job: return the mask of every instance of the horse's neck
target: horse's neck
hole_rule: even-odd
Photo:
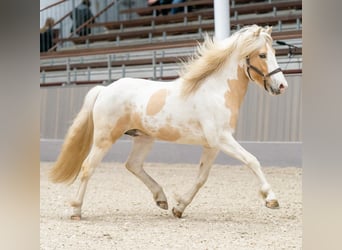
[[[234,108],[239,109],[244,99],[245,95],[247,91],[249,81],[244,71],[243,67],[238,66],[237,69],[237,77],[235,78],[228,78],[226,82],[228,86],[228,91],[227,93],[232,102],[234,102]]]
[[[234,103],[235,103],[240,107],[246,93],[248,85],[248,79],[245,73],[243,66],[237,63],[234,56],[224,64],[219,70],[209,77],[208,81],[210,81],[206,84],[208,92],[213,91],[217,93],[221,93],[223,94],[228,91],[231,99],[234,99]]]

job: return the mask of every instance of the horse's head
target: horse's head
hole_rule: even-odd
[[[272,42],[271,33],[272,29],[271,27],[265,28],[255,26],[255,30],[252,30],[253,33],[250,36],[252,37],[246,45],[247,47],[246,53],[242,59],[244,65],[246,76],[252,81],[256,82],[261,86],[269,93],[273,95],[277,95],[283,93],[288,86],[287,82],[276,60],[275,51],[272,47]]]

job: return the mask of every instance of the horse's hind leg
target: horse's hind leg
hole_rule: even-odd
[[[99,146],[98,142],[93,144],[90,151],[88,155],[82,164],[82,166],[80,174],[81,178],[81,182],[76,196],[75,200],[71,202],[71,207],[72,205],[73,211],[70,219],[79,220],[81,219],[81,209],[88,182],[90,178],[94,172],[95,168],[98,166],[112,144],[109,140],[106,142],[102,141],[102,142]]]
[[[147,174],[143,168],[143,163],[147,154],[151,149],[154,142],[153,138],[146,135],[140,135],[133,138],[133,146],[127,161],[126,164],[126,168],[142,181],[152,193],[155,201],[158,206],[163,209],[168,209],[168,205],[166,197],[161,187],[152,177]]]
[[[180,218],[185,209],[191,202],[201,187],[203,186],[207,179],[213,162],[215,159],[219,151],[218,149],[205,147],[204,146],[202,155],[200,161],[199,171],[198,176],[194,184],[188,192],[181,197],[179,196],[176,197],[177,202],[178,202],[177,206],[172,209],[173,215],[176,217]]]

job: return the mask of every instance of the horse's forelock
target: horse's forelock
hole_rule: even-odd
[[[272,38],[270,34],[268,33],[268,29],[257,27],[257,31],[256,29],[255,31],[256,27],[252,27],[255,29],[250,30],[250,32],[242,34],[243,35],[239,38],[238,47],[240,60],[251,54],[255,51],[258,50],[266,44],[266,43],[272,46]]]

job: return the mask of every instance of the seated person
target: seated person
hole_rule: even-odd
[[[173,8],[170,10],[170,14],[175,14],[179,12],[184,11],[184,7],[175,7],[177,8]],[[185,0],[173,0],[172,3],[173,4],[177,4],[185,2]]]
[[[54,36],[53,31],[54,22],[55,23],[53,18],[47,18],[44,25],[40,30],[40,52],[46,52],[54,45],[53,40]]]
[[[153,6],[167,4],[177,4],[185,2],[185,0],[148,0],[148,4],[149,6]],[[167,15],[168,13],[173,14],[175,14],[179,12],[184,11],[184,8],[182,7],[177,7],[175,8],[171,8],[171,10],[167,9],[162,9],[161,11],[157,11],[157,15],[163,14],[161,15]]]
[[[148,6],[154,6],[166,4],[169,4],[173,1],[171,0],[148,0],[147,3],[148,1]],[[157,15],[167,15],[169,11],[169,9],[164,9],[160,10],[157,10]]]
[[[75,20],[76,30],[83,24],[91,18],[93,17],[93,15],[90,9],[91,4],[90,0],[83,0],[80,5],[78,5],[75,9]],[[90,34],[91,32],[91,28],[86,26],[82,27],[79,31],[75,32],[80,36],[85,36]],[[73,30],[74,22],[72,22],[72,26],[70,32],[73,33]],[[73,18],[73,12],[71,12],[70,17],[72,20]],[[94,18],[91,22],[92,23],[96,22],[95,21]]]

